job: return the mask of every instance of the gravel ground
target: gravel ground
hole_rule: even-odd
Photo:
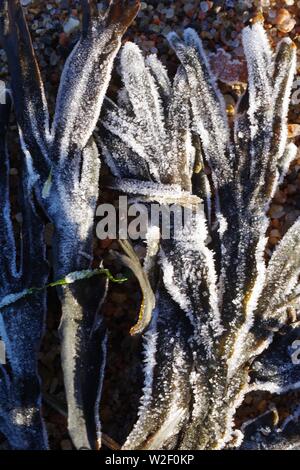
[[[299,140],[300,128],[300,108],[296,102],[300,92],[300,1],[294,0],[277,1],[267,0],[217,0],[213,1],[165,0],[150,0],[142,3],[141,11],[124,40],[133,40],[147,53],[157,53],[173,75],[178,64],[175,56],[168,46],[165,35],[172,30],[179,31],[190,25],[198,31],[207,50],[211,51],[211,63],[224,92],[229,115],[234,113],[234,105],[244,89],[247,75],[240,38],[241,29],[255,18],[264,17],[265,27],[274,46],[282,37],[290,36],[298,47],[298,66],[299,82],[295,81],[294,103],[290,112],[290,134]],[[142,378],[141,370],[137,364],[141,353],[140,340],[130,338],[128,332],[136,317],[141,299],[137,283],[128,272],[129,278],[127,288],[113,285],[103,310],[110,330],[110,348],[101,411],[104,431],[116,441],[121,444],[134,421]],[[53,111],[57,88],[64,61],[78,38],[81,12],[78,1],[72,0],[43,1],[37,0],[22,0],[25,10],[45,84],[50,107]],[[60,314],[59,305],[53,290],[49,295],[47,329],[40,355],[40,371],[46,400],[44,414],[49,434],[51,448],[67,450],[72,448],[66,429],[65,402],[62,375],[60,364],[60,350],[57,330]],[[293,164],[285,181],[275,196],[270,212],[270,219],[268,255],[289,227],[300,214],[300,150],[299,157]],[[286,416],[289,404],[295,400],[295,393],[275,399],[267,394],[248,395],[237,417],[238,423],[267,409],[272,400],[278,407],[281,419]],[[103,256],[107,264],[115,274],[121,269],[110,257],[108,250],[118,248],[115,241],[95,241],[95,265]],[[11,147],[14,164],[11,173],[12,187],[16,187],[18,182],[18,148],[14,138]],[[7,66],[4,52],[0,49],[0,78],[7,79]],[[108,93],[113,93],[118,85],[118,80],[114,76]],[[48,248],[51,252],[51,225],[47,230]],[[104,192],[101,197],[106,200],[111,199],[112,195]],[[0,436],[0,448],[6,448],[7,444]],[[99,2],[99,9],[105,9],[105,2]],[[142,257],[144,247],[137,247]],[[17,206],[14,220],[18,222]],[[12,136],[16,128],[12,124]]]

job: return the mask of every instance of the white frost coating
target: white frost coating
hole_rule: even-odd
[[[279,143],[278,154],[280,159],[283,154],[285,150],[286,145],[288,136],[287,119],[292,88],[297,65],[296,46],[294,49],[294,54],[292,55],[292,59],[287,59],[289,60],[288,67],[284,63],[285,67],[279,68],[274,86],[275,96],[274,96],[276,107],[280,107],[281,117],[282,118],[281,122],[282,130],[281,128],[282,137]],[[290,38],[284,38],[282,42],[281,41],[281,46],[287,45],[290,46],[293,44]],[[284,92],[282,96],[282,86],[285,81]],[[286,76],[287,70],[288,74]]]
[[[26,409],[22,408],[23,409],[16,409],[12,410],[11,414],[12,422],[18,426],[29,427],[31,424],[35,414],[36,414],[36,409],[34,408],[30,408],[30,407]]]
[[[14,293],[6,295],[5,297],[0,300],[0,309],[2,309],[7,306],[11,304],[15,303],[22,298],[28,294],[28,289],[26,289],[18,293]],[[1,315],[1,311],[0,313]]]
[[[153,433],[149,436],[143,434],[143,420],[147,421],[154,417],[149,406],[140,417],[134,429],[125,444],[124,449],[130,449],[135,448],[140,442],[145,441],[146,442],[143,448],[148,450],[162,448],[168,440],[177,434],[181,426],[187,415],[187,411],[180,392],[180,387],[170,388],[169,380],[164,380],[163,385],[165,390],[169,389],[168,401],[163,404],[165,411],[158,409],[155,411],[156,417],[155,419],[159,418],[160,413],[162,413],[162,421],[158,423],[158,427],[155,433]],[[171,383],[177,383],[179,386],[184,378],[180,376],[186,367],[184,354],[180,347],[175,344],[173,356],[173,360],[171,365],[172,381]],[[169,342],[175,342],[172,337]]]
[[[100,141],[101,148],[103,159],[104,157],[105,161],[113,175],[118,178],[122,177],[121,176],[121,174],[116,164],[114,159],[111,154],[111,153],[107,147],[101,139]]]
[[[300,272],[300,257],[298,248],[300,243],[300,219],[299,218],[284,236],[277,246],[274,252],[267,268],[265,286],[259,304],[259,309],[271,315],[283,302],[286,297],[297,283]],[[272,296],[269,293],[270,289],[273,289]]]
[[[169,204],[179,202],[186,202],[186,204],[198,204],[202,201],[198,197],[191,194],[187,192],[182,190],[179,185],[164,185],[150,182],[146,181],[132,180],[121,179],[123,180],[115,180],[111,187],[113,189],[117,189],[125,193],[132,194],[137,194],[141,196],[146,196],[148,200],[159,200],[163,203],[164,199],[168,205]]]
[[[144,270],[146,274],[150,272],[153,267],[154,259],[158,252],[160,247],[160,231],[159,227],[155,226],[151,226],[148,230],[146,236],[147,251],[144,262],[143,267]]]
[[[108,86],[112,69],[114,59],[121,44],[120,37],[116,42],[113,49],[108,44],[111,39],[112,32],[108,30],[101,33],[97,32],[96,25],[93,25],[94,30],[90,35],[95,35],[93,41],[93,47],[87,47],[88,39],[84,39],[79,41],[68,58],[62,76],[58,94],[56,110],[51,133],[55,136],[61,132],[61,127],[64,126],[63,135],[60,141],[59,155],[63,162],[69,153],[70,141],[75,144],[85,147],[97,123],[106,91]],[[85,116],[85,125],[77,126],[78,122],[78,116],[82,115],[84,110]],[[97,93],[90,94],[91,80],[93,76],[93,86]],[[107,57],[104,57],[106,47],[108,51]],[[99,59],[102,63],[99,67],[98,63]]]
[[[34,168],[32,156],[29,151],[26,144],[21,128],[18,125],[19,136],[22,150],[24,154],[26,163],[26,166],[29,178],[29,182],[28,182],[31,187],[33,187],[37,181],[39,181],[40,178]]]
[[[74,272],[67,275],[64,280],[66,283],[67,284],[71,284],[79,280],[81,280],[86,278],[94,271],[90,270],[84,270],[82,271]]]
[[[251,124],[254,126],[252,130],[252,136],[253,138],[258,130],[255,114],[258,108],[264,104],[269,102],[271,98],[270,78],[273,74],[273,65],[271,49],[265,32],[262,24],[256,23],[252,27],[248,27],[243,30],[242,35],[243,44],[249,71],[250,107],[249,112]],[[262,99],[262,102],[255,102],[255,98],[259,98],[258,97]]]
[[[298,149],[298,148],[295,144],[291,143],[286,147],[286,150],[283,155],[281,159],[279,160],[280,176],[278,183],[278,185],[282,183],[284,178],[288,172],[289,168],[291,164],[295,159],[297,155]]]
[[[279,394],[281,395],[291,391],[295,391],[299,390],[300,386],[300,379],[299,381],[283,387],[277,385],[273,382],[258,382],[250,386],[249,390],[252,391],[267,391],[270,393],[275,394]]]
[[[189,118],[189,105],[188,101],[189,89],[185,74],[180,73],[176,75],[168,102],[164,99],[168,80],[162,76],[166,73],[162,69],[160,78],[154,76],[162,66],[158,64],[158,59],[152,57],[146,62],[137,46],[127,42],[121,54],[121,68],[122,76],[129,102],[119,102],[119,107],[107,99],[102,122],[103,128],[119,139],[111,142],[103,132],[104,145],[107,150],[104,155],[112,168],[111,160],[115,160],[114,174],[120,174],[122,180],[128,177],[128,172],[132,177],[136,176],[142,180],[146,179],[158,183],[174,185],[178,184],[180,189],[187,189],[190,196],[191,177],[195,152],[192,146]],[[130,185],[123,189],[130,191]]]
[[[107,344],[108,338],[107,334],[106,334],[102,342],[101,355],[101,364],[100,375],[101,379],[99,383],[97,394],[97,398],[95,402],[94,410],[94,414],[96,421],[97,438],[100,445],[101,445],[101,426],[99,409],[100,409],[101,396],[104,378],[107,356]],[[102,323],[103,319],[101,319]]]
[[[50,132],[49,123],[49,112],[48,114],[46,99],[42,89],[42,95],[45,102],[45,106],[43,116],[44,114],[45,120],[44,124],[41,131],[36,113],[36,108],[35,104],[28,100],[28,112],[30,116],[30,121],[33,135],[39,147],[42,154],[45,159],[45,161],[49,161],[48,154],[48,145],[51,145],[53,138]]]
[[[164,284],[172,297],[188,315],[189,318],[192,324],[195,324],[195,320],[191,312],[189,298],[185,294],[174,282],[174,267],[167,259],[165,255],[161,252],[161,262],[163,270],[163,276]]]
[[[218,189],[221,180],[227,181],[232,175],[232,169],[229,160],[226,155],[229,138],[229,130],[226,113],[226,108],[224,100],[217,86],[215,77],[211,71],[208,59],[203,49],[203,47],[195,31],[189,28],[184,34],[185,43],[181,41],[175,33],[169,33],[168,39],[172,47],[174,48],[186,71],[191,92],[191,101],[193,113],[193,126],[201,138],[207,160],[213,171],[216,186]]]
[[[177,434],[181,424],[186,416],[186,409],[178,406],[177,401],[173,401],[171,405],[169,412],[162,425],[156,434],[151,438],[149,444],[145,445],[145,449],[150,450],[156,450],[162,447],[164,443],[168,441],[172,437]]]
[[[163,65],[158,58],[156,54],[152,54],[147,57],[145,62],[156,81],[163,99],[164,98],[169,98],[171,94],[172,86],[168,74],[167,69]]]
[[[147,134],[149,128],[151,136],[155,139],[158,146],[157,150],[161,149],[161,142],[164,142],[167,136],[165,130],[162,107],[157,89],[154,81],[150,74],[146,72],[145,62],[140,50],[135,44],[128,42],[123,48],[121,55],[121,63],[123,80],[135,112],[139,117],[140,124]],[[146,90],[149,95],[140,96],[140,89]]]
[[[220,213],[218,216],[218,224],[219,222],[218,231],[219,233],[221,238],[227,230],[228,228],[228,222],[226,218]]]
[[[159,313],[156,307],[153,312],[152,319],[150,327],[144,336],[144,380],[143,391],[138,412],[138,421],[135,425],[131,433],[124,444],[124,448],[130,448],[134,443],[136,436],[143,432],[143,425],[147,419],[148,414],[147,413],[149,406],[151,402],[153,387],[154,368],[156,364],[157,338],[158,340],[157,323]]]
[[[131,126],[128,125],[129,118],[125,116],[116,116],[112,110],[110,113],[110,120],[104,120],[103,124],[107,131],[109,131],[113,133],[128,145],[130,149],[138,154],[142,158],[149,163],[155,175],[158,175],[158,172],[152,167],[146,152],[143,145],[139,140],[139,134],[134,134],[134,128],[131,129]],[[139,121],[132,123],[132,127],[139,125]],[[126,121],[126,127],[124,124],[124,118]]]
[[[234,352],[228,361],[228,382],[230,380],[240,365],[243,358],[245,341],[249,332],[253,325],[254,319],[254,314],[261,294],[263,289],[266,272],[266,268],[264,258],[264,254],[268,239],[264,236],[262,236],[257,245],[255,256],[257,273],[256,280],[246,304],[245,319],[243,325],[236,335]],[[262,232],[266,231],[268,226],[268,222],[266,219]]]

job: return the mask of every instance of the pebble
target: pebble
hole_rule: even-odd
[[[272,231],[271,229],[270,236],[270,237],[275,238],[279,238],[277,239],[281,238],[281,232],[277,229],[273,229]]]
[[[166,10],[166,17],[167,19],[171,19],[173,18],[175,13],[174,8],[170,8]]]
[[[70,440],[66,439],[61,441],[61,449],[64,450],[72,450],[72,444]]]
[[[288,33],[293,30],[296,24],[296,20],[291,16],[290,12],[286,9],[280,9],[277,15],[275,20],[275,24],[277,25],[278,30],[284,33]]]
[[[59,63],[60,57],[54,52],[56,51],[53,51],[50,56],[50,65],[53,66],[57,65],[58,61]]]
[[[200,3],[200,7],[201,11],[206,12],[204,13],[208,12],[209,8],[210,8],[208,2],[204,1],[201,1]]]
[[[66,34],[69,35],[78,29],[79,29],[80,25],[80,21],[78,19],[71,16],[65,23],[63,29]]]
[[[270,217],[273,218],[277,219],[283,216],[284,214],[284,209],[282,205],[274,204],[272,204],[270,208],[269,213]]]

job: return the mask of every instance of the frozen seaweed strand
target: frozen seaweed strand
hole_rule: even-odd
[[[241,448],[244,450],[300,450],[299,433],[299,406],[296,405],[289,416],[284,421],[280,426],[278,423],[278,413],[275,407],[270,407],[271,409],[252,420],[245,421],[243,428],[243,432],[245,432],[245,440]]]
[[[4,28],[5,44],[11,70],[15,84],[13,88],[14,99],[18,102],[19,89],[26,88],[30,96],[24,106],[34,130],[17,113],[22,148],[31,171],[31,185],[35,185],[35,192],[41,205],[54,226],[53,247],[54,276],[57,280],[72,272],[90,269],[92,260],[94,215],[99,191],[98,187],[100,164],[97,148],[92,138],[93,129],[97,121],[110,77],[114,58],[120,46],[122,35],[137,14],[140,1],[112,0],[105,15],[100,17],[94,0],[82,0],[83,12],[83,25],[81,38],[65,65],[60,85],[52,128],[49,128],[45,102],[34,52],[19,1],[9,2],[9,25]],[[107,289],[107,281],[97,291],[98,295],[91,295],[94,280],[90,279],[58,287],[63,312],[60,330],[62,341],[62,360],[69,415],[69,428],[72,439],[77,448],[99,448],[100,427],[97,406],[101,390],[105,343],[105,329],[98,315],[98,308]],[[6,13],[7,2],[1,2],[2,12]],[[30,69],[28,64],[32,64],[33,76],[28,73]],[[8,19],[4,14],[2,20],[6,26]],[[22,100],[19,106],[24,113]],[[10,48],[12,42],[15,49]]]
[[[261,25],[256,25],[251,28],[246,28],[243,33],[243,39],[246,55],[249,54],[248,60],[249,78],[249,114],[251,129],[251,151],[252,159],[251,170],[252,186],[256,186],[252,199],[252,206],[256,205],[258,198],[264,198],[266,206],[273,195],[276,187],[278,177],[277,170],[277,161],[281,158],[287,144],[287,114],[296,63],[295,45],[290,41],[284,40],[279,46],[276,58],[276,69],[270,85],[266,85],[266,71],[270,65],[264,63],[261,57],[261,62],[252,60],[252,52],[254,47],[259,48],[257,31],[263,29]],[[257,160],[258,151],[262,153],[261,160]],[[270,154],[274,155],[272,160]]]
[[[186,29],[184,36],[185,42],[181,41],[175,33],[170,33],[168,39],[171,45],[175,50],[186,71],[190,88],[192,109],[194,118],[193,125],[197,131],[201,139],[203,149],[207,161],[212,168],[215,178],[215,182],[216,189],[232,179],[232,163],[228,154],[229,131],[224,101],[222,96],[216,85],[216,80],[210,69],[209,63],[200,41],[195,31],[191,29]]]
[[[0,33],[4,47],[7,53],[8,62],[11,73],[11,83],[14,102],[14,106],[19,126],[23,135],[26,135],[26,145],[30,146],[31,152],[39,171],[45,176],[48,170],[49,160],[48,149],[51,139],[49,129],[49,117],[47,104],[39,69],[33,51],[29,32],[19,0],[1,0],[0,5],[1,16]],[[13,20],[8,22],[7,12],[9,16]]]
[[[295,287],[297,285],[300,272],[300,254],[298,249],[300,241],[300,220],[298,219],[285,235],[278,245],[274,252],[267,268],[264,286],[257,309],[260,314],[256,320],[263,323],[270,321],[275,324],[282,321],[279,309]],[[275,314],[278,310],[279,317]]]
[[[275,378],[273,372],[277,366],[276,333],[287,317],[284,305],[298,299],[294,280],[298,273],[298,260],[289,260],[291,253],[287,251],[273,277],[282,275],[289,280],[283,288],[272,324],[262,306],[264,301],[272,295],[272,261],[266,266],[264,256],[268,223],[266,213],[270,199],[295,152],[293,145],[286,145],[286,113],[294,67],[294,48],[287,43],[282,45],[275,57],[262,27],[258,25],[245,31],[245,48],[254,47],[246,52],[250,76],[250,96],[245,95],[240,103],[237,121],[235,125],[235,146],[231,141],[228,130],[219,137],[216,120],[213,127],[208,116],[218,117],[221,130],[227,127],[222,101],[199,39],[190,30],[184,34],[185,42],[171,34],[171,40],[184,67],[188,78],[194,121],[194,131],[202,138],[203,161],[212,165],[214,189],[219,189],[213,208],[219,219],[219,239],[213,238],[208,248],[205,243],[207,231],[204,211],[200,210],[181,238],[161,241],[161,249],[158,256],[162,274],[162,284],[158,286],[156,307],[158,314],[155,321],[155,349],[151,349],[150,367],[146,369],[146,377],[150,379],[142,397],[139,418],[124,448],[150,448],[153,442],[162,449],[219,449],[241,445],[244,433],[234,429],[233,422],[236,411],[252,386],[249,382],[249,363],[266,353],[267,371],[271,379],[298,388],[299,372],[297,368],[281,368],[282,375]],[[121,176],[126,175],[127,190],[132,193],[144,191],[152,178],[147,172],[143,173],[141,184],[136,184],[137,176],[129,157],[133,154],[135,162],[153,161],[152,151],[145,147],[146,158],[133,153],[128,142],[128,149],[119,167],[116,148],[106,140],[106,152]],[[175,391],[179,391],[186,399],[182,415],[174,409],[172,424],[178,429],[175,435],[166,434]],[[178,344],[183,346],[178,375],[171,375]],[[191,154],[200,160],[198,154],[191,152],[186,138],[183,160],[178,159],[178,165],[184,160],[187,165]],[[220,257],[221,273],[218,290],[214,256]],[[260,108],[253,106],[255,97],[264,93],[264,85],[267,89]],[[173,142],[174,129],[165,121],[169,140]],[[175,104],[171,115],[176,119],[182,119]],[[173,154],[180,155],[180,145],[174,144]],[[175,166],[170,175],[172,182],[178,170]],[[150,170],[161,171],[155,161]],[[255,155],[255,166],[251,149],[260,149]],[[191,362],[195,367],[186,379]],[[278,138],[280,143],[278,149],[272,142]],[[268,124],[268,133],[263,127],[264,118]],[[190,125],[187,119],[184,129],[190,131]],[[210,106],[210,114],[205,110],[206,101]],[[282,386],[273,386],[273,390],[283,390]],[[276,264],[276,250],[273,255],[274,268]],[[266,295],[269,281],[271,294]],[[213,167],[212,158],[220,165]],[[246,176],[252,173],[253,182]],[[110,128],[113,135],[119,131]],[[278,74],[279,63],[283,72]],[[183,177],[180,185],[187,184]],[[176,330],[172,325],[176,319]],[[205,125],[198,127],[201,120]],[[256,191],[256,181],[260,189]],[[291,237],[296,242],[296,234]],[[176,189],[169,184],[171,191]]]
[[[144,134],[145,147],[149,149],[148,151],[153,152],[152,156],[153,163],[158,163],[164,156],[166,135],[163,111],[156,85],[154,79],[145,65],[145,61],[139,48],[134,43],[127,43],[122,50],[121,59],[122,78],[131,102],[139,125],[137,128],[140,128]]]
[[[198,367],[214,354],[214,345],[222,331],[218,314],[218,303],[213,255],[205,246],[207,235],[206,223],[203,211],[199,222],[196,213],[193,228],[189,226],[182,234],[176,233],[178,240],[163,242],[161,251],[158,256],[162,271],[164,284],[157,292],[157,307],[159,315],[155,330],[158,351],[151,351],[157,359],[149,360],[152,369],[146,369],[146,386],[141,402],[138,421],[124,448],[151,448],[154,444],[160,447],[170,442],[176,441],[176,433],[169,435],[167,431],[172,424],[173,430],[182,427],[187,417],[191,390],[199,390],[199,384],[206,381],[202,374],[197,380],[190,381],[188,372],[192,363],[192,346],[198,353]],[[199,206],[200,199],[190,193],[195,151],[191,144],[189,112],[185,98],[190,95],[185,73],[180,69],[174,82],[169,105],[169,118],[166,122],[166,129],[168,133],[167,147],[173,148],[173,152],[167,153],[165,158],[169,163],[170,173],[168,177],[169,184],[153,183],[149,174],[145,172],[142,182],[136,179],[138,168],[132,167],[132,158],[131,143],[128,138],[128,152],[123,151],[124,159],[120,160],[112,139],[105,139],[105,153],[115,174],[118,173],[122,179],[114,182],[112,186],[133,195],[138,201],[146,194],[148,200],[159,200],[164,204],[172,203]],[[172,357],[178,357],[176,352],[179,347],[185,351],[176,367],[176,375],[173,369]],[[177,407],[178,413],[174,411],[174,393],[186,398]],[[148,150],[145,157],[155,167],[153,152]],[[103,117],[103,125],[107,131],[110,119],[109,113]],[[120,128],[110,126],[110,132],[114,135],[120,136]],[[160,165],[157,169],[160,178],[166,178]],[[179,305],[183,311],[180,315],[182,326],[178,326]],[[133,155],[137,165],[144,164],[143,158],[138,162],[137,155]],[[139,120],[135,119],[136,129],[135,134],[139,134]],[[203,282],[203,295],[198,288]],[[194,395],[192,400],[197,400],[199,410],[201,406]],[[149,376],[153,378],[151,389]],[[136,82],[132,81],[130,87],[134,87]],[[198,274],[199,265],[203,267]],[[209,296],[208,291],[216,294]],[[154,437],[148,439],[149,434]],[[122,110],[117,115],[121,116]]]
[[[84,26],[81,38],[68,58],[61,79],[57,100],[52,132],[55,144],[52,149],[53,155],[62,160],[71,156],[75,147],[84,148],[88,142],[98,120],[105,93],[108,86],[114,59],[121,45],[121,37],[137,13],[139,2],[119,1],[113,1],[103,18],[95,7],[90,11],[85,13]],[[83,1],[87,9],[91,2]],[[80,118],[84,115],[85,119]]]
[[[163,65],[155,54],[151,54],[151,55],[147,57],[145,62],[155,80],[159,93],[161,99],[164,105],[165,110],[168,106],[169,100],[171,94],[172,88],[171,82],[168,76],[167,69]]]
[[[1,220],[0,229],[0,236],[1,252],[0,263],[2,284],[8,283],[12,276],[18,277],[18,272],[16,264],[16,249],[11,218],[9,184],[9,158],[6,141],[6,134],[9,121],[9,117],[11,105],[11,100],[9,95],[7,92],[5,97],[6,103],[4,104],[0,104],[0,128],[1,132],[0,137],[0,149],[1,153],[0,170],[0,199],[1,203],[0,208],[0,216]]]
[[[25,295],[33,284],[39,287],[45,284],[48,276],[48,268],[45,258],[44,226],[36,212],[27,168],[25,162],[22,171],[23,183],[20,189],[20,209],[22,213],[22,222],[18,269],[16,265],[16,247],[11,219],[9,195],[9,156],[7,151],[6,134],[9,119],[10,101],[7,96],[6,105],[0,105],[0,125],[1,129],[0,150],[0,193],[1,197],[0,218],[0,240],[2,248],[0,254],[0,337],[4,341],[7,360],[9,367],[7,371],[4,366],[0,366],[0,432],[5,435],[13,449],[32,450],[44,450],[48,448],[47,436],[41,413],[41,396],[40,383],[37,371],[38,353],[44,329],[46,306],[45,292],[36,293],[29,302]]]
[[[123,448],[128,450],[137,449],[150,449],[165,448],[169,442],[175,443],[177,439],[176,435],[187,419],[187,405],[189,401],[189,383],[190,363],[187,342],[183,340],[180,330],[186,320],[176,320],[176,305],[162,293],[162,297],[157,299],[156,309],[153,313],[152,322],[149,329],[145,335],[144,343],[145,351],[145,379],[139,412],[139,417]],[[169,341],[162,340],[169,337]]]
[[[172,98],[169,105],[167,121],[167,127],[170,137],[170,147],[168,151],[170,155],[170,160],[172,159],[172,155],[177,154],[177,161],[173,163],[173,172],[172,183],[181,182],[182,188],[188,192],[192,191],[191,177],[192,177],[195,159],[195,150],[192,144],[191,127],[190,111],[189,107],[190,91],[186,74],[183,68],[179,68],[174,80],[172,94]]]
[[[300,384],[300,365],[298,359],[298,351],[297,347],[300,329],[300,322],[295,323],[286,328],[285,335],[279,335],[275,337],[270,348],[263,352],[253,363],[253,373],[251,379],[250,390],[263,390],[272,393],[281,394],[295,390],[299,390]]]

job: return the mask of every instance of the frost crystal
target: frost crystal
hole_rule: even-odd
[[[145,335],[145,382],[138,419],[124,446],[125,449],[217,449],[241,445],[243,433],[233,428],[236,409],[250,390],[261,389],[280,393],[299,387],[300,369],[290,359],[288,346],[295,337],[299,323],[287,326],[289,308],[299,303],[299,291],[296,286],[300,270],[299,240],[300,232],[299,221],[288,231],[267,264],[264,256],[268,223],[267,211],[273,196],[296,153],[296,147],[287,140],[287,114],[291,89],[296,66],[295,45],[285,38],[273,54],[262,25],[256,24],[243,30],[243,41],[249,76],[248,89],[239,102],[232,138],[224,102],[201,42],[195,31],[187,29],[182,40],[174,33],[169,34],[169,41],[182,63],[172,85],[156,56],[145,60],[136,44],[127,43],[122,50],[121,69],[124,86],[117,104],[107,99],[103,109],[101,138],[103,154],[115,177],[114,188],[143,199],[148,187],[147,200],[181,204],[183,194],[190,205],[192,197],[198,197],[197,207],[180,236],[160,241],[160,250],[150,264],[147,259],[145,267],[155,293],[156,303],[150,328]],[[160,280],[156,280],[150,267],[159,263],[161,273]],[[201,171],[193,171],[206,165],[212,170],[210,179]]]

